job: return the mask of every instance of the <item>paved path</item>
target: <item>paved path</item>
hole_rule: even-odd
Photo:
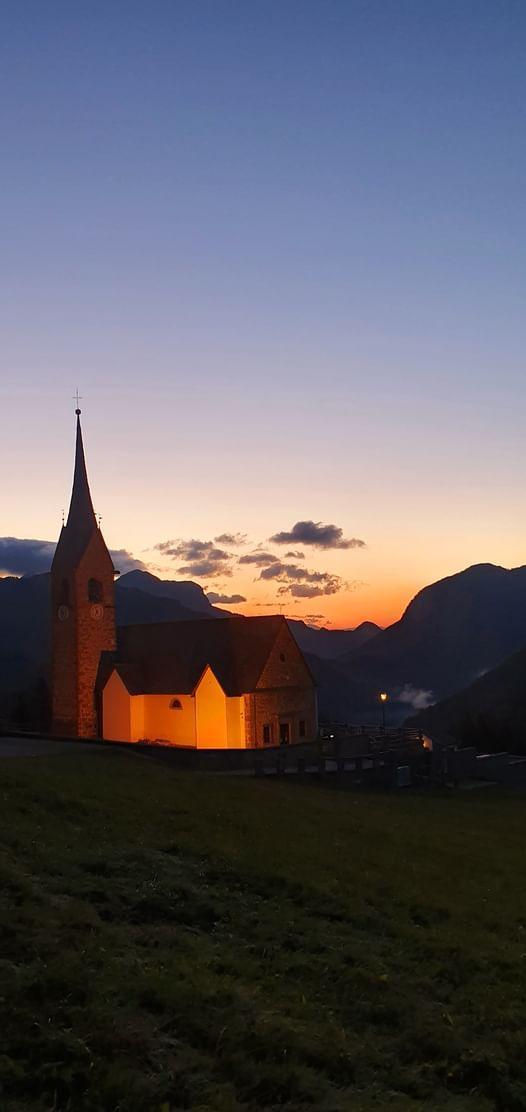
[[[0,758],[7,758],[68,755],[82,752],[101,753],[102,746],[72,741],[61,741],[39,738],[8,737],[0,736]]]

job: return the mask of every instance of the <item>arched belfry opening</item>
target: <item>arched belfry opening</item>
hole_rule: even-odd
[[[103,603],[103,583],[99,580],[91,576],[88,581],[88,598],[91,603]]]

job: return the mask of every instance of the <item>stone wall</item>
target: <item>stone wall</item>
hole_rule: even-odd
[[[95,696],[95,686],[101,651],[116,648],[114,583],[113,565],[101,533],[96,529],[77,567],[69,569],[67,575],[62,567],[59,575],[52,578],[53,634],[52,690],[54,732],[68,736],[95,737],[99,734]],[[88,597],[88,585],[91,577],[102,584],[101,604],[94,604]],[[58,615],[62,596],[62,582],[66,577],[68,582],[68,615],[61,621]]]
[[[289,743],[315,741],[318,731],[316,690],[313,679],[300,650],[288,627],[284,623],[254,693],[245,696],[245,716],[247,747],[262,747],[264,743],[264,725],[269,726],[270,745],[278,745],[280,741],[280,723],[289,723]],[[305,735],[300,734],[300,722],[305,722]]]

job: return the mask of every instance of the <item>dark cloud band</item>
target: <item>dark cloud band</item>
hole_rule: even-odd
[[[250,565],[262,567],[279,562],[279,558],[274,554],[262,551],[254,551],[256,552],[249,553],[239,558],[238,565]]]
[[[56,542],[33,539],[23,539],[11,537],[0,538],[0,573],[15,576],[29,576],[49,572],[56,546]],[[122,573],[137,569],[146,570],[146,565],[140,560],[135,558],[126,549],[110,550],[114,566]]]
[[[348,549],[365,547],[365,542],[357,538],[345,538],[341,528],[333,524],[324,525],[320,522],[315,522],[311,520],[297,521],[290,531],[278,532],[269,538],[270,542],[278,545],[285,544],[299,544],[308,545],[322,549]]]
[[[231,564],[232,556],[227,550],[217,547],[214,541],[210,540],[204,541],[194,538],[189,540],[169,540],[155,544],[155,550],[161,552],[164,556],[174,560],[181,560],[185,562],[176,570],[181,574],[197,578],[207,577],[232,576]]]
[[[233,594],[231,595],[223,594],[211,591],[207,593],[207,598],[212,604],[233,605],[238,605],[247,601],[245,597],[240,594]]]

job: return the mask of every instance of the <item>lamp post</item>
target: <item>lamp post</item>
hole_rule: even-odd
[[[389,699],[388,693],[384,691],[378,693],[378,699],[380,703],[382,712],[382,729],[385,734],[386,727],[386,705]]]

